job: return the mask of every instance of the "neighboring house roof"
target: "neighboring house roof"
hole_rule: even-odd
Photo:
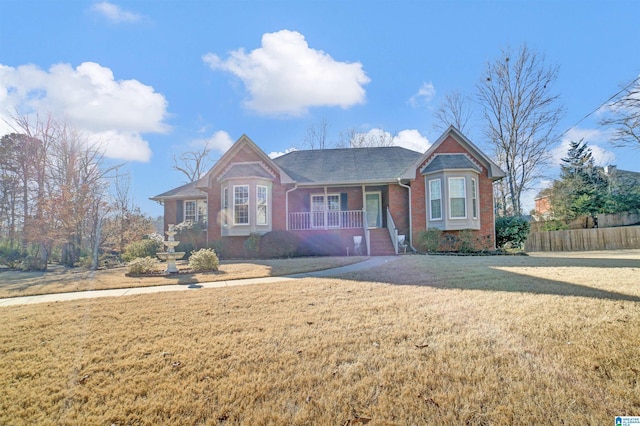
[[[201,180],[188,183],[179,187],[170,190],[166,192],[150,198],[152,200],[157,201],[161,201],[167,199],[186,199],[191,198],[195,199],[200,198],[206,198],[206,194],[202,191],[196,187],[202,180]]]
[[[400,176],[406,165],[416,160],[422,154],[400,147],[375,147],[373,148],[357,148],[293,151],[275,159],[274,162],[290,176],[297,184],[327,184],[389,182],[396,181]]]
[[[474,170],[478,172],[482,171],[480,167],[475,163],[465,154],[436,154],[421,171],[422,174],[426,174],[433,173],[445,170]]]
[[[259,163],[237,163],[229,167],[218,179],[220,181],[233,178],[252,177],[271,179],[275,177],[268,171]]]

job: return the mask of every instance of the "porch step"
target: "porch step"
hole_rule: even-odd
[[[388,231],[386,228],[379,228],[375,229],[370,229],[370,244],[371,256],[386,256],[395,255],[395,251]]]

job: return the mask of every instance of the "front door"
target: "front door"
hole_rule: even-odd
[[[367,218],[368,228],[378,228],[382,226],[382,211],[381,192],[372,192],[370,193],[365,193],[365,205]]]

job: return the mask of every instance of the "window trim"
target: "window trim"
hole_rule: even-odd
[[[256,185],[256,226],[267,226],[269,223],[269,211],[268,207],[269,203],[268,198],[269,197],[268,190],[268,186],[264,185]],[[260,217],[259,210],[264,207],[264,223],[260,223],[259,219]],[[260,190],[264,188],[264,203],[260,198]]]
[[[475,178],[471,178],[471,199],[472,215],[472,219],[476,220],[478,217],[478,192],[477,181]]]
[[[250,226],[251,223],[250,218],[250,185],[246,184],[240,185],[233,185],[233,226]],[[247,222],[237,222],[236,211],[236,207],[245,205],[247,210],[246,212],[247,218]],[[246,198],[246,204],[238,204],[236,201],[236,188],[246,188],[247,195]]]
[[[443,220],[442,192],[442,179],[438,178],[439,179],[433,179],[428,181],[429,185],[429,221],[438,221]],[[441,201],[440,202],[439,217],[435,217],[433,214],[433,207],[432,202],[437,200]],[[433,191],[432,190],[432,183],[436,182],[438,183],[438,194],[439,198],[432,198]]]
[[[192,199],[188,200],[184,200],[184,205],[182,215],[183,222],[189,221],[193,223],[198,223],[200,222],[207,223],[208,217],[208,213],[200,214],[199,212],[199,208],[204,202],[205,206],[205,212],[207,212],[208,206],[207,200],[197,199]],[[193,203],[193,215],[189,215],[193,217],[193,219],[187,219],[187,212],[188,208],[187,206],[191,203]],[[201,218],[204,216],[204,219]]]
[[[222,188],[222,200],[221,205],[222,209],[222,225],[224,226],[228,226],[229,220],[228,221],[229,215],[229,198],[228,200],[229,192],[229,188],[230,187],[226,186]]]
[[[457,176],[455,177],[448,177],[447,179],[448,187],[447,185],[448,193],[448,218],[451,220],[462,220],[468,218],[467,211],[467,203],[466,182],[466,178],[463,176]],[[462,199],[464,203],[464,216],[453,216],[452,214],[453,210],[452,206],[452,202],[455,198],[457,200]],[[462,190],[462,197],[452,197],[452,189],[451,185],[453,181],[460,181],[460,179],[463,183]]]

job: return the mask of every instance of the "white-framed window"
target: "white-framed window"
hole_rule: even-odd
[[[441,179],[429,180],[429,188],[430,210],[430,220],[442,220],[442,202]]]
[[[448,177],[449,213],[449,217],[453,219],[462,219],[466,218],[466,192],[465,177]]]
[[[234,225],[249,225],[249,185],[239,185],[233,187],[234,191],[233,200],[233,209]]]
[[[472,195],[471,199],[472,207],[472,215],[473,219],[477,219],[478,215],[477,191],[477,183],[476,179],[471,178],[471,187]]]
[[[190,222],[197,223],[195,222],[207,223],[207,200],[185,200],[184,205],[184,215],[183,220],[186,222]]]
[[[256,225],[267,225],[268,223],[268,187],[266,186],[256,185]]]
[[[335,194],[319,195],[311,194],[311,219],[313,227],[325,227],[325,217],[326,219],[326,226],[331,227],[340,227],[340,210],[341,206],[340,199],[340,194]]]

